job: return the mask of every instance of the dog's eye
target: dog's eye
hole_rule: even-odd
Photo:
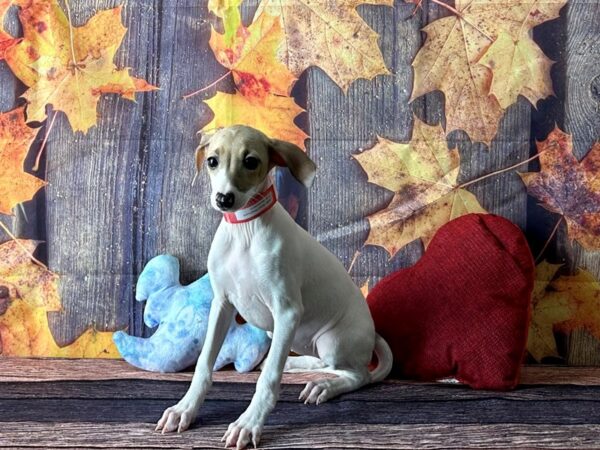
[[[216,168],[218,165],[218,159],[214,157],[211,157],[207,158],[207,164],[209,168]]]
[[[246,157],[243,162],[244,167],[249,170],[253,170],[257,169],[260,161],[257,158],[253,157]]]

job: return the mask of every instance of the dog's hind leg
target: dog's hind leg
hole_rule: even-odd
[[[360,388],[371,381],[367,368],[365,366],[364,370],[346,369],[333,369],[329,371],[338,375],[336,378],[324,379],[309,382],[301,393],[299,399],[304,401],[305,404],[319,404],[344,393],[350,392]]]
[[[337,328],[323,334],[316,340],[317,353],[325,367],[314,371],[336,374],[337,378],[321,379],[309,382],[301,393],[299,398],[307,403],[319,404],[341,394],[356,390],[372,381],[368,368],[374,348],[375,335],[372,323],[362,324],[356,323],[354,328],[349,324],[340,323]],[[369,335],[373,335],[373,339],[364,338]],[[363,325],[364,331],[360,330],[359,325]]]

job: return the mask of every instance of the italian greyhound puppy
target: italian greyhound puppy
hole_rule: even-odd
[[[207,335],[188,391],[177,404],[165,410],[156,427],[163,432],[184,431],[194,421],[212,383],[212,368],[237,309],[247,322],[271,333],[272,343],[256,385],[256,391],[246,411],[230,425],[223,438],[225,445],[243,449],[251,442],[257,446],[267,417],[278,400],[282,371],[314,371],[334,373],[337,378],[324,378],[307,384],[299,398],[306,403],[318,404],[367,384],[383,380],[391,372],[392,354],[388,345],[376,332],[366,301],[340,261],[298,225],[277,201],[269,173],[274,166],[287,166],[295,178],[308,187],[315,177],[316,165],[301,149],[290,143],[268,137],[253,128],[238,125],[218,130],[212,135],[203,137],[196,153],[197,170],[206,165],[210,178],[212,191],[210,199],[212,207],[224,214],[209,251],[208,268],[213,286],[214,298],[209,314]],[[374,351],[379,364],[371,371],[367,370]],[[301,356],[287,358],[291,350]]]

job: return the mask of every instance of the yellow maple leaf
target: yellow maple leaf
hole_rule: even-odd
[[[540,363],[544,357],[559,357],[554,331],[554,325],[568,319],[573,313],[573,309],[566,296],[562,293],[547,289],[561,266],[560,264],[550,264],[544,261],[536,267],[536,277],[532,297],[532,314],[528,337],[527,349],[533,358]]]
[[[285,39],[283,32],[278,19],[267,14],[262,14],[247,28],[240,25],[236,33],[238,37],[235,41],[233,46],[228,45],[227,34],[219,34],[213,29],[211,34],[210,45],[218,61],[224,66],[231,70],[236,84],[240,92],[245,96],[263,96],[269,93],[288,96],[296,79],[284,64],[277,60],[277,49]]]
[[[539,363],[545,357],[560,357],[556,346],[555,331],[566,335],[577,329],[583,329],[600,339],[600,284],[590,272],[579,268],[575,275],[564,275],[555,277],[560,266],[543,262],[536,267],[536,280],[532,299],[533,305],[532,319],[528,341],[528,351]]]
[[[207,6],[209,11],[222,19],[225,28],[224,39],[227,47],[232,47],[234,43],[236,34],[241,27],[242,22],[239,8],[241,4],[242,0],[208,0]]]
[[[13,301],[4,315],[0,316],[0,337],[2,345],[2,355],[7,356],[32,357],[94,358],[121,358],[112,339],[113,332],[99,332],[89,328],[71,344],[63,347],[57,345],[49,328],[47,313],[43,308],[35,307],[23,300],[18,299]]]
[[[45,268],[33,263],[28,255],[34,252],[38,243],[30,240],[8,241],[0,246],[0,285],[3,295],[0,311],[0,350],[2,355],[28,357],[34,356],[79,358],[84,357],[105,358],[118,358],[119,354],[112,340],[112,332],[99,332],[89,329],[72,344],[64,347],[58,347],[49,328],[47,315],[48,311],[58,311],[62,309],[58,293],[58,276]],[[8,294],[7,299],[4,294]]]
[[[56,287],[58,276],[40,265],[33,263],[30,257],[38,246],[39,242],[31,240],[20,239],[6,242],[0,245],[0,284],[8,289],[9,297],[15,299],[21,299],[35,307],[41,308],[47,311],[60,311],[62,308]]]
[[[156,88],[130,76],[129,69],[117,69],[112,61],[126,31],[121,22],[121,7],[99,12],[81,27],[72,27],[56,0],[17,0],[21,8],[19,16],[23,26],[24,39],[6,51],[6,61],[18,78],[29,87],[23,96],[29,103],[27,114],[28,121],[43,121],[45,117],[45,108],[49,103],[57,110],[65,112],[74,131],[86,131],[97,122],[97,105],[101,94],[110,92],[120,94],[131,100],[134,92],[152,90]]]
[[[278,96],[269,94],[262,98],[246,97],[238,93],[232,94],[218,92],[215,96],[205,101],[214,113],[214,119],[202,129],[208,131],[237,124],[246,125],[257,129],[271,137],[291,142],[304,149],[304,141],[308,136],[294,124],[294,118],[304,110],[297,105],[291,97]]]
[[[394,192],[394,197],[386,208],[368,217],[370,230],[366,245],[377,245],[385,248],[392,257],[404,246],[420,237],[426,246],[439,227],[451,220],[466,214],[486,212],[480,205],[475,196],[458,185],[457,180],[460,167],[460,159],[457,149],[448,149],[445,135],[441,126],[429,126],[415,118],[412,140],[406,144],[398,143],[379,137],[374,147],[354,156],[368,175],[368,181]]]
[[[39,189],[45,185],[44,181],[24,172],[24,163],[30,147],[38,131],[25,125],[24,108],[22,107],[0,115],[0,214],[10,214],[13,207],[20,203],[31,199]]]
[[[523,95],[535,106],[539,100],[554,94],[550,72],[553,62],[548,58],[529,36],[524,36],[515,42],[509,34],[501,32],[496,40],[488,49],[479,62],[490,69],[493,74],[493,79],[490,91],[498,101],[502,108],[506,108],[517,101],[518,95]]]
[[[498,87],[502,82],[500,74],[506,74],[506,68],[495,65],[494,69],[498,74],[495,80],[499,99],[489,93],[492,82],[492,71],[479,61],[503,32],[515,42],[523,42],[530,47],[536,44],[530,39],[531,29],[535,26],[557,17],[566,0],[506,0],[500,3],[495,0],[456,0],[456,8],[458,14],[437,20],[424,27],[427,38],[424,45],[417,54],[412,64],[414,69],[414,86],[411,100],[432,91],[439,90],[445,94],[446,128],[448,133],[457,129],[465,130],[472,140],[489,144],[497,132],[498,123],[504,112],[502,104],[506,105],[512,94],[503,93]],[[546,91],[533,93],[519,89],[518,95],[528,93],[535,99]],[[546,66],[537,71],[550,68]],[[506,58],[500,62],[506,63]]]
[[[389,74],[378,45],[378,35],[365,23],[356,10],[359,5],[366,4],[393,6],[393,0],[341,0],[324,2],[301,0],[263,0],[254,17],[258,17],[264,12],[279,18],[286,34],[286,39],[282,42],[278,53],[281,60],[297,78],[308,66],[319,66],[346,92],[353,81],[359,78],[371,79],[380,74]]]
[[[573,310],[573,314],[568,319],[556,324],[557,330],[564,333],[569,333],[574,330],[579,329],[585,329],[591,334],[600,339],[600,284],[596,278],[589,272],[580,268],[575,275],[569,276],[562,276],[552,282],[551,286],[555,291],[566,295]]]

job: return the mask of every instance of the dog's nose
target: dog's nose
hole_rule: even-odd
[[[234,194],[230,192],[230,193],[225,194],[219,193],[216,194],[216,203],[219,208],[224,209],[228,209],[232,207],[234,203],[235,199],[235,198]]]

